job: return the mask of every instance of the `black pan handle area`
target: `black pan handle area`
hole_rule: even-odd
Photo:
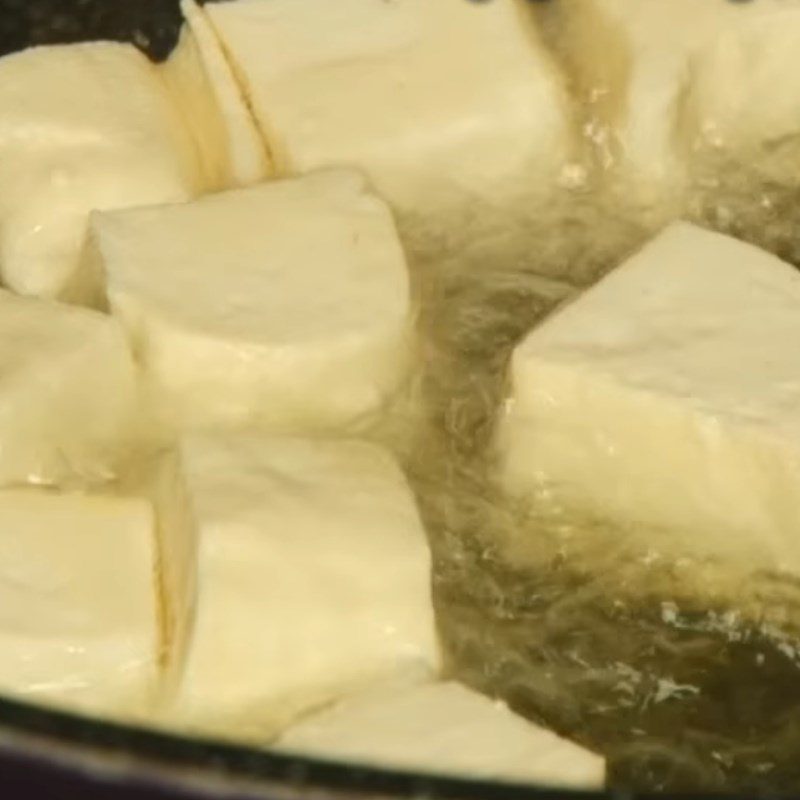
[[[133,43],[157,62],[166,58],[176,42],[181,22],[179,0],[0,0],[0,56],[34,45],[66,43],[100,40],[113,40]]]

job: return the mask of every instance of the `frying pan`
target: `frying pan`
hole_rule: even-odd
[[[422,798],[429,800],[521,800],[616,797],[627,800],[649,796],[625,791],[584,793],[540,787],[474,781],[368,768],[355,764],[338,764],[290,756],[208,740],[165,734],[96,720],[0,697],[0,798],[35,797],[74,800],[154,798],[161,800],[256,800],[378,800]],[[132,42],[156,61],[165,59],[176,42],[181,21],[177,0],[0,0],[0,55],[33,45],[109,39]]]

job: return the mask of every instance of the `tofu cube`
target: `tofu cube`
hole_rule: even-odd
[[[130,719],[146,717],[157,698],[161,649],[156,590],[156,560],[152,506],[144,500],[75,494],[56,494],[40,489],[0,490],[0,691],[32,702],[53,704],[74,710]]]
[[[0,486],[23,483],[52,484],[105,481],[114,476],[119,464],[132,453],[143,433],[138,377],[124,333],[115,320],[91,310],[21,297],[0,289],[0,481]]]
[[[127,329],[167,425],[182,428],[260,428],[268,430],[327,430],[358,425],[379,410],[406,376],[411,317],[407,268],[390,212],[383,203],[368,192],[361,176],[347,171],[333,171],[205,197],[191,203],[94,214],[89,257],[107,276],[110,307]]]
[[[637,201],[643,206],[679,214],[686,201],[684,194],[699,150],[705,157],[722,154],[781,183],[791,179],[786,167],[794,174],[800,155],[800,76],[800,55],[794,45],[800,32],[800,3],[795,0],[760,0],[754,3],[730,2],[723,0],[565,0],[555,7],[563,44],[582,101],[590,106],[592,118],[589,132],[600,146],[606,164],[615,165],[625,183],[617,201]]]
[[[615,537],[626,531],[637,551],[673,563],[683,558],[722,565],[729,575],[757,571],[796,574],[800,571],[800,367],[796,346],[800,339],[800,275],[793,267],[750,245],[683,223],[673,224],[619,268],[530,333],[514,353],[511,374],[513,388],[499,433],[506,484],[516,495],[544,489],[567,506],[615,523]],[[708,583],[689,591],[709,592]]]
[[[415,251],[445,250],[479,236],[506,235],[512,217],[524,202],[538,210],[550,200],[565,164],[573,157],[573,136],[565,90],[560,76],[540,38],[526,0],[497,0],[481,3],[462,0],[396,0],[392,3],[360,0],[239,0],[205,7],[242,80],[279,174],[304,173],[322,167],[351,166],[363,169],[379,193],[392,204]],[[485,258],[485,267],[498,259]]]
[[[192,553],[191,574],[179,574],[167,593],[176,623],[173,638],[174,700],[164,712],[169,723],[213,734],[264,742],[297,716],[373,681],[429,674],[439,665],[431,599],[429,550],[413,497],[398,466],[386,452],[361,442],[248,436],[191,437],[181,444],[176,469],[184,510],[164,509],[172,519],[184,518],[187,528],[172,530],[174,550]]]
[[[92,209],[121,207],[148,203],[187,200],[203,187],[196,151],[179,110],[174,105],[156,69],[134,46],[114,43],[93,43],[32,48],[0,59],[0,217],[0,275],[5,285],[18,293],[91,304],[97,301],[98,287],[80,269],[87,215]]]
[[[457,776],[463,778],[537,783],[542,785],[596,790],[602,788],[605,775],[605,759],[517,716],[504,705],[454,682],[410,686],[390,691],[367,693],[300,721],[278,740],[276,748],[300,755],[387,768]]]
[[[219,42],[203,10],[192,0],[182,0],[181,9],[185,20],[178,43],[161,69],[167,85],[173,92],[173,100],[186,116],[200,152],[207,185],[216,189],[252,184],[269,176],[272,172],[265,145]]]
[[[757,4],[728,3],[726,16],[718,34],[695,53],[689,67],[695,75],[687,92],[683,112],[691,149],[730,159],[747,174],[754,173],[761,181],[797,186],[796,172],[800,161],[800,56],[795,45],[800,34],[800,0],[764,0]]]

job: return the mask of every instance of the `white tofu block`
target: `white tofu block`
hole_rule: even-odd
[[[800,54],[796,46],[800,33],[800,0],[760,0],[759,3],[726,3],[741,10],[739,14],[731,13],[730,23],[710,44],[699,49],[691,65],[694,76],[683,113],[692,149],[713,149],[751,169],[762,179],[782,185],[797,185],[797,172],[800,165]]]
[[[129,455],[143,429],[139,412],[139,388],[133,360],[121,327],[113,320],[92,310],[21,297],[0,289],[0,475],[0,486],[16,483],[57,484],[67,481],[103,481],[113,476],[119,463]]]
[[[0,490],[0,691],[37,703],[55,704],[82,711],[129,718],[145,716],[155,700],[158,690],[160,648],[155,577],[156,563],[152,508],[145,500],[71,494],[58,495],[40,489]]]
[[[533,331],[514,353],[512,367],[513,391],[499,434],[510,489],[524,493],[542,486],[567,503],[627,526],[649,551],[670,558],[688,556],[748,567],[800,571],[800,359],[800,274],[789,265],[750,245],[682,223],[670,226],[630,260]]]
[[[407,268],[389,210],[367,190],[361,176],[348,171],[335,171],[209,196],[187,204],[96,214],[92,221],[91,257],[106,271],[110,306],[127,328],[169,424],[185,428],[329,429],[355,425],[378,410],[405,377],[411,319]]]
[[[5,285],[18,293],[89,303],[96,301],[97,287],[80,271],[80,250],[84,240],[87,214],[93,209],[122,207],[147,203],[186,200],[202,188],[197,153],[182,118],[153,65],[132,46],[114,43],[95,43],[34,48],[0,59],[0,274]]]
[[[360,696],[301,721],[285,733],[277,743],[278,749],[329,760],[479,779],[537,783],[543,785],[595,790],[603,787],[605,776],[605,759],[512,713],[505,705],[455,683],[435,683]]]
[[[219,42],[203,10],[192,0],[182,0],[181,9],[185,20],[178,43],[161,69],[167,84],[173,92],[174,102],[182,109],[197,142],[205,172],[205,184],[216,189],[252,184],[269,176],[272,172],[265,145]]]
[[[360,442],[246,436],[189,438],[180,447],[179,472],[194,544],[187,548],[184,533],[180,547],[195,552],[195,575],[181,577],[183,590],[196,586],[196,597],[170,600],[178,610],[175,646],[183,663],[167,720],[196,730],[264,741],[300,714],[371,682],[432,672],[439,665],[431,599],[429,550],[414,500],[399,468],[385,451]],[[195,608],[193,619],[185,612]]]
[[[564,45],[583,95],[608,131],[592,128],[607,158],[615,160],[643,201],[679,206],[687,177],[687,160],[698,147],[722,150],[741,158],[743,152],[766,162],[757,164],[774,178],[787,179],[780,170],[790,149],[795,170],[800,157],[800,54],[795,46],[800,30],[800,3],[795,0],[760,0],[756,2],[733,2],[726,0],[561,0]]]
[[[347,165],[363,169],[379,192],[405,217],[409,216],[433,239],[453,240],[486,223],[485,215],[509,215],[522,195],[535,205],[551,197],[555,183],[572,151],[566,96],[560,76],[541,42],[526,0],[495,0],[481,3],[462,0],[336,0],[241,0],[205,6],[245,87],[279,174],[302,173],[321,167]]]

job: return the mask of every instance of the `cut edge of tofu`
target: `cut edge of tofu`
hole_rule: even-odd
[[[542,210],[559,220],[567,213],[568,189],[575,183],[582,186],[585,179],[584,157],[579,152],[575,110],[567,89],[564,73],[544,42],[537,19],[526,0],[502,0],[504,25],[514,24],[513,52],[528,57],[518,59],[517,86],[530,85],[532,69],[537,71],[528,101],[520,99],[516,107],[523,109],[539,101],[545,108],[534,123],[527,112],[529,170],[519,168],[494,181],[474,176],[467,181],[426,181],[430,190],[421,189],[430,209],[420,208],[419,196],[410,198],[407,189],[391,190],[387,186],[398,186],[397,175],[404,173],[395,166],[366,169],[372,183],[398,215],[404,245],[413,261],[440,260],[456,248],[477,268],[490,269],[498,262],[508,266],[526,262],[530,271],[557,277],[565,277],[565,263],[576,260],[560,253],[532,260],[531,253],[537,249],[531,242],[544,225],[541,221]],[[271,150],[278,175],[288,175],[341,162],[364,169],[366,161],[376,160],[365,150],[363,158],[356,156],[322,159],[312,164],[296,163],[280,123],[281,117],[265,102],[260,102],[258,75],[250,75],[250,58],[238,57],[234,46],[238,25],[235,21],[237,10],[257,9],[258,4],[243,0],[238,3],[208,5],[208,17],[224,45],[229,34],[228,56],[243,92],[249,97],[255,118]],[[582,265],[574,268],[576,283],[586,283],[586,273],[595,274],[595,267]],[[535,153],[552,140],[559,146],[542,159]],[[545,135],[557,117],[559,134]],[[447,39],[438,20],[435,37]],[[518,72],[527,70],[527,85]],[[466,230],[472,231],[472,241],[463,235]],[[426,36],[426,48],[431,49],[430,36]],[[522,122],[518,118],[513,124],[518,129]],[[520,147],[515,148],[516,156],[521,159]],[[504,123],[499,130],[508,134]],[[474,162],[486,161],[476,156]],[[443,191],[433,191],[438,184]],[[430,170],[419,172],[424,177]]]
[[[219,24],[215,21],[214,14],[208,13],[203,7],[202,12],[207,32],[216,40],[218,52],[226,64],[233,83],[247,111],[264,150],[266,162],[273,177],[290,177],[290,171],[285,168],[286,159],[283,155],[279,140],[257,112],[251,84],[237,60],[232,53]],[[189,3],[196,3],[196,0],[180,0]]]
[[[247,109],[237,107],[241,98],[226,63],[222,59],[215,41],[208,35],[202,10],[185,0],[181,5],[184,21],[176,44],[168,59],[157,67],[161,80],[189,131],[197,160],[200,166],[206,191],[216,191],[257,181],[267,174],[266,156],[260,146],[256,131],[248,131]]]
[[[433,681],[442,669],[442,655],[431,604],[430,621],[432,649],[430,662],[414,658],[402,662],[402,669],[384,667],[367,678],[351,676],[351,680],[319,683],[302,690],[295,690],[267,703],[270,721],[254,713],[255,722],[248,727],[240,712],[198,712],[189,705],[184,710],[181,698],[182,682],[190,657],[198,603],[199,538],[201,533],[196,522],[190,495],[190,479],[184,466],[187,452],[196,444],[252,441],[252,436],[241,433],[199,432],[185,435],[144,466],[128,490],[149,498],[154,508],[157,549],[157,571],[161,640],[160,662],[163,676],[160,690],[158,711],[151,721],[161,729],[180,729],[209,734],[229,739],[264,743],[278,736],[295,721],[363,691],[370,691],[382,686],[401,686]],[[310,446],[356,448],[359,454],[382,459],[387,478],[391,472],[401,479],[420,530],[424,531],[416,501],[402,469],[389,449],[365,440],[350,437],[318,438],[288,434],[258,434],[257,439],[267,443],[274,441]]]
[[[320,433],[363,434],[386,421],[386,412],[411,393],[413,352],[419,346],[414,323],[419,312],[412,288],[412,276],[392,212],[386,202],[372,191],[361,172],[348,168],[326,168],[308,174],[277,179],[205,195],[185,203],[170,203],[91,212],[82,258],[85,282],[92,276],[98,308],[111,312],[124,331],[135,359],[141,368],[151,424],[168,438],[178,430],[195,427],[218,427],[232,431],[246,423],[265,434]],[[347,358],[375,356],[375,364],[370,375],[362,374],[357,382],[360,395],[348,400],[335,380],[325,404],[304,402],[309,393],[298,393],[295,382],[277,382],[275,409],[263,405],[257,415],[254,407],[246,411],[247,423],[219,418],[213,423],[202,420],[180,425],[169,401],[187,404],[184,387],[175,388],[165,381],[161,361],[150,370],[148,362],[154,352],[159,358],[175,356],[174,342],[201,341],[213,350],[231,343],[252,348],[275,347],[272,341],[251,340],[236,333],[218,336],[204,327],[195,317],[176,315],[158,304],[148,305],[150,296],[105,265],[110,259],[103,235],[104,225],[161,212],[182,214],[194,206],[224,206],[228,197],[251,196],[299,184],[317,201],[334,209],[358,197],[378,214],[393,259],[383,258],[395,274],[402,267],[403,314],[398,308],[354,332],[346,331],[328,339],[314,338],[296,344],[300,363],[318,363],[312,351],[323,344],[329,349],[329,361],[347,365]],[[166,331],[170,333],[170,345],[159,350],[158,335]],[[136,271],[129,268],[125,274],[134,275]]]
[[[226,127],[231,140],[231,177],[234,185],[242,186],[270,178],[274,175],[274,168],[269,153],[268,144],[262,135],[247,97],[240,85],[222,41],[218,38],[204,7],[198,6],[196,0],[182,0],[181,10],[197,41],[210,73],[216,73],[220,79],[214,85],[216,96],[223,113],[223,117],[228,123]]]
[[[161,68],[161,73],[178,107],[182,109],[207,172],[207,180],[212,190],[248,185],[270,177],[273,171],[267,148],[245,96],[237,81],[232,68],[204,10],[193,0],[182,0],[180,8],[184,19],[178,44]]]
[[[153,425],[143,405],[142,387],[137,367],[125,331],[116,319],[89,308],[16,294],[0,287],[0,306],[13,303],[21,317],[26,316],[26,306],[38,314],[33,327],[45,326],[56,317],[59,323],[59,341],[56,349],[52,337],[46,350],[39,352],[43,359],[71,372],[78,369],[85,380],[88,376],[86,360],[99,359],[108,368],[93,372],[94,387],[102,391],[114,390],[114,402],[111,414],[103,417],[102,427],[79,426],[78,436],[71,435],[76,428],[62,425],[62,416],[86,412],[86,388],[70,380],[49,381],[48,402],[58,401],[59,407],[53,416],[48,415],[43,432],[47,435],[52,451],[43,458],[42,452],[36,453],[37,469],[24,475],[16,475],[0,465],[0,488],[20,484],[43,485],[65,490],[100,487],[118,478],[154,438]],[[35,360],[28,359],[20,364],[23,375],[40,382],[48,370]],[[6,390],[16,392],[18,387],[13,374],[6,374]],[[58,437],[58,428],[67,432],[64,436]]]
[[[150,499],[154,510],[154,527],[157,545],[156,579],[159,601],[160,652],[159,661],[163,674],[160,702],[162,707],[167,707],[177,694],[182,671],[187,656],[197,602],[197,531],[192,516],[186,483],[182,468],[182,458],[180,449],[177,444],[167,450],[162,450],[146,462],[132,479],[132,486]]]
[[[160,159],[161,174],[152,173],[151,179],[164,177],[164,165],[169,164],[168,176],[172,186],[167,199],[181,202],[201,190],[203,183],[192,134],[186,125],[184,116],[165,87],[158,67],[132,44],[112,40],[38,45],[0,58],[4,68],[23,70],[23,79],[30,72],[35,77],[43,71],[41,62],[59,54],[68,59],[65,75],[98,76],[97,85],[108,96],[110,87],[121,81],[136,83],[135,102],[128,104],[136,122],[146,119],[144,144],[152,153],[154,141],[168,156]],[[37,223],[48,216],[43,239],[33,248],[34,261],[52,262],[46,274],[32,280],[19,252],[6,253],[2,269],[4,283],[18,293],[80,305],[97,305],[95,286],[84,286],[80,258],[83,236],[65,248],[64,230],[86,233],[80,222],[91,212],[91,205],[83,200],[95,201],[98,190],[92,179],[101,173],[93,164],[91,153],[103,155],[105,167],[115,156],[105,143],[93,141],[89,135],[88,144],[77,150],[69,141],[65,149],[58,141],[47,145],[46,150],[57,157],[52,165],[58,166],[60,153],[67,153],[68,180],[73,180],[78,191],[64,197],[77,196],[77,202],[65,209],[60,201],[41,208],[41,190],[35,187],[47,184],[40,175],[32,186],[26,186],[27,196],[11,217],[17,228],[22,222],[34,232],[38,231]],[[102,107],[82,135],[85,139],[96,121],[105,134],[110,123],[117,131],[127,95],[123,90],[112,114]],[[123,135],[122,151],[129,153],[140,144],[136,138]],[[9,238],[4,232],[3,248],[17,247],[21,236],[17,232]],[[56,108],[43,130],[57,129],[59,108]],[[38,115],[42,113],[43,101],[41,97],[33,105]],[[140,199],[146,183],[137,186]],[[46,97],[47,91],[37,87],[38,94]],[[61,107],[70,97],[60,96]],[[19,108],[24,118],[26,107],[23,103]],[[71,219],[76,209],[79,217]],[[6,210],[3,220],[10,220]],[[50,248],[43,248],[42,241]]]
[[[220,112],[215,101],[210,81],[203,66],[199,48],[188,25],[184,24],[180,31],[179,38],[168,59],[157,67],[163,83],[190,134],[192,147],[201,172],[203,186],[205,190],[215,191],[225,187],[226,169],[225,134]]]
[[[596,485],[574,466],[587,458],[586,451],[594,453],[593,460],[610,467],[614,455],[597,457],[605,442],[609,453],[630,451],[630,434],[629,414],[645,420],[646,430],[672,430],[680,438],[688,422],[697,430],[721,417],[729,432],[723,439],[735,443],[735,450],[758,448],[761,471],[784,462],[785,429],[775,428],[703,394],[652,386],[620,375],[619,369],[610,372],[584,355],[573,364],[569,354],[587,347],[591,338],[585,322],[576,343],[546,343],[540,348],[536,336],[550,327],[562,331],[576,320],[575,309],[598,291],[608,315],[608,290],[622,285],[631,271],[641,288],[643,267],[651,253],[663,242],[688,234],[725,244],[734,251],[725,253],[731,261],[737,252],[759,256],[765,263],[759,266],[780,276],[787,294],[788,282],[800,283],[797,271],[778,257],[741,240],[682,221],[673,222],[587,292],[564,303],[565,318],[557,313],[532,331],[517,345],[509,367],[510,396],[514,397],[518,380],[529,388],[537,382],[547,388],[534,391],[531,399],[509,406],[499,421],[494,442],[495,479],[504,485],[506,494],[530,508],[530,502],[551,502],[554,497],[581,525],[598,526],[612,531],[620,553],[639,551],[641,530],[652,538],[654,551],[688,556],[677,574],[682,584],[672,590],[677,598],[685,586],[705,586],[721,604],[738,603],[745,616],[765,614],[753,598],[759,592],[742,592],[740,581],[751,581],[754,569],[768,575],[795,571],[800,561],[799,551],[786,542],[787,517],[763,519],[754,509],[758,504],[741,506],[737,519],[724,514],[714,519],[693,500],[688,518],[667,512],[662,502],[661,514],[652,514],[652,493],[638,486],[651,499],[645,514],[633,514],[630,500],[617,501],[608,489],[596,495],[586,487]],[[554,453],[557,437],[568,443],[584,442],[582,457],[576,461],[577,450],[549,476],[532,468],[528,453],[544,441],[545,452]],[[779,467],[768,490],[751,480],[755,497],[779,498],[790,480]],[[697,463],[705,463],[704,438],[694,436],[681,448],[692,453]],[[606,398],[598,421],[582,412],[590,398]],[[522,537],[509,544],[515,562],[527,558]],[[727,476],[727,486],[742,476],[741,464]],[[618,475],[621,481],[634,479],[631,464]],[[641,584],[626,580],[631,596],[641,589]],[[598,543],[582,547],[596,559]],[[717,440],[713,450],[718,460],[725,451]],[[671,579],[659,577],[652,585],[669,586]],[[576,564],[585,554],[576,549],[571,557]],[[730,451],[722,463],[737,465]],[[698,520],[704,521],[704,535],[698,538]],[[717,492],[706,483],[704,497]],[[571,460],[572,472],[568,475],[563,466]],[[558,417],[566,411],[567,427]],[[771,291],[778,297],[778,288],[769,283]],[[750,264],[745,275],[757,272]],[[551,455],[544,464],[554,466]]]
[[[81,694],[76,701],[69,697],[48,696],[48,688],[40,696],[46,696],[48,703],[68,711],[83,713],[101,713],[124,722],[149,723],[160,702],[162,678],[159,654],[161,643],[161,635],[159,627],[160,605],[157,568],[158,546],[155,511],[149,499],[139,494],[114,493],[96,489],[90,491],[73,489],[56,491],[52,489],[32,486],[0,487],[0,501],[17,499],[36,502],[43,500],[57,508],[60,504],[68,508],[75,503],[83,503],[99,508],[115,508],[118,514],[137,515],[146,523],[149,532],[147,547],[153,559],[149,564],[150,589],[148,603],[152,617],[153,648],[152,661],[136,664],[140,671],[150,672],[149,686],[140,685],[135,697],[126,699],[113,699],[119,696],[119,690],[112,688],[110,694],[94,696],[89,692],[89,699],[84,701]],[[116,662],[113,666],[112,677],[125,672]],[[36,695],[25,694],[22,699],[35,699]]]
[[[605,758],[544,727],[529,721],[512,711],[506,703],[478,692],[452,679],[432,680],[420,679],[377,685],[303,716],[282,733],[273,745],[276,750],[300,756],[319,758],[332,762],[363,760],[381,768],[409,770],[477,779],[510,781],[543,780],[550,786],[580,789],[599,789],[605,783]],[[496,715],[498,722],[508,728],[511,724],[521,730],[527,728],[528,737],[527,747],[533,755],[534,737],[538,738],[536,745],[547,749],[550,760],[543,770],[524,770],[530,774],[522,775],[520,769],[509,771],[501,767],[492,775],[484,767],[467,776],[462,767],[425,766],[419,757],[406,758],[367,753],[372,745],[365,743],[369,722],[359,721],[359,715],[377,710],[380,715],[381,705],[390,707],[407,702],[421,706],[426,696],[430,694],[449,697],[463,706],[470,705],[485,717]],[[361,736],[361,746],[339,748],[326,742],[326,738],[343,736],[341,725],[347,726],[349,715],[355,718],[356,737]],[[575,775],[564,762],[568,758],[580,758],[580,776]],[[553,747],[560,750],[555,771],[564,775],[563,781],[553,777]],[[378,751],[383,747],[390,751],[397,744],[380,742],[380,733],[376,733]]]

